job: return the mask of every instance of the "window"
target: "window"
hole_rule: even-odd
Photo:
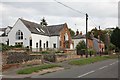
[[[53,44],[53,48],[56,48],[56,44]]]
[[[16,39],[18,40],[22,40],[23,38],[23,34],[19,29],[16,33]]]
[[[44,49],[45,47],[45,42],[44,44]]]
[[[38,43],[36,43],[36,48],[38,48]]]
[[[48,41],[46,41],[46,48],[48,48]]]
[[[15,45],[23,45],[23,42],[16,42]]]
[[[40,49],[42,45],[42,41],[40,39],[39,44]]]
[[[35,28],[38,30],[37,31],[41,32],[39,28]]]

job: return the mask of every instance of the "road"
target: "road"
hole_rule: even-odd
[[[118,60],[116,59],[109,59],[111,60],[107,60],[94,63],[82,66],[76,66],[72,67],[69,69],[67,69],[60,71],[55,72],[42,75],[34,75],[30,77],[33,78],[118,78]]]

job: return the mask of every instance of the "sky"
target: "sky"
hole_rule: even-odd
[[[100,25],[101,27],[101,29],[110,28],[118,26],[118,0],[66,0],[68,1],[62,0],[56,0],[60,2],[61,2],[66,5],[74,9],[79,11],[81,13],[79,13],[68,8],[58,3],[54,0],[23,0],[25,1],[17,0],[2,0],[2,2],[0,4],[0,27],[2,27],[13,26],[17,20],[19,18],[23,18],[23,19],[38,23],[40,23],[41,20],[44,16],[48,24],[49,25],[53,25],[67,23],[68,27],[75,31],[78,29],[78,30],[83,32],[84,34],[86,29],[85,24],[85,14],[87,13],[89,17],[88,18],[88,29],[89,31],[94,28],[96,27],[97,29]]]

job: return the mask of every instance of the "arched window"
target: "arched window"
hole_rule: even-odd
[[[16,39],[18,40],[22,40],[23,38],[23,34],[19,29],[16,33]]]
[[[46,48],[48,48],[48,41],[46,41]]]
[[[64,36],[65,41],[68,41],[68,34],[66,32]]]
[[[42,41],[40,39],[39,44],[39,48],[42,48]]]

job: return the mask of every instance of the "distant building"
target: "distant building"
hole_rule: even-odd
[[[99,52],[105,49],[105,46],[103,42],[98,39],[93,37],[93,35],[91,35],[91,38],[87,39],[88,45],[86,46],[90,49],[93,49],[97,52]],[[75,50],[77,45],[80,41],[84,40],[82,41],[85,41],[86,44],[86,39],[85,35],[82,35],[81,31],[79,35],[77,30],[76,33],[76,34],[72,39],[74,44],[74,48]]]
[[[5,28],[0,28],[0,34],[1,32],[0,37],[0,43],[9,44],[9,40],[8,42],[9,38],[8,40],[8,34],[11,30],[13,28],[9,26]]]

